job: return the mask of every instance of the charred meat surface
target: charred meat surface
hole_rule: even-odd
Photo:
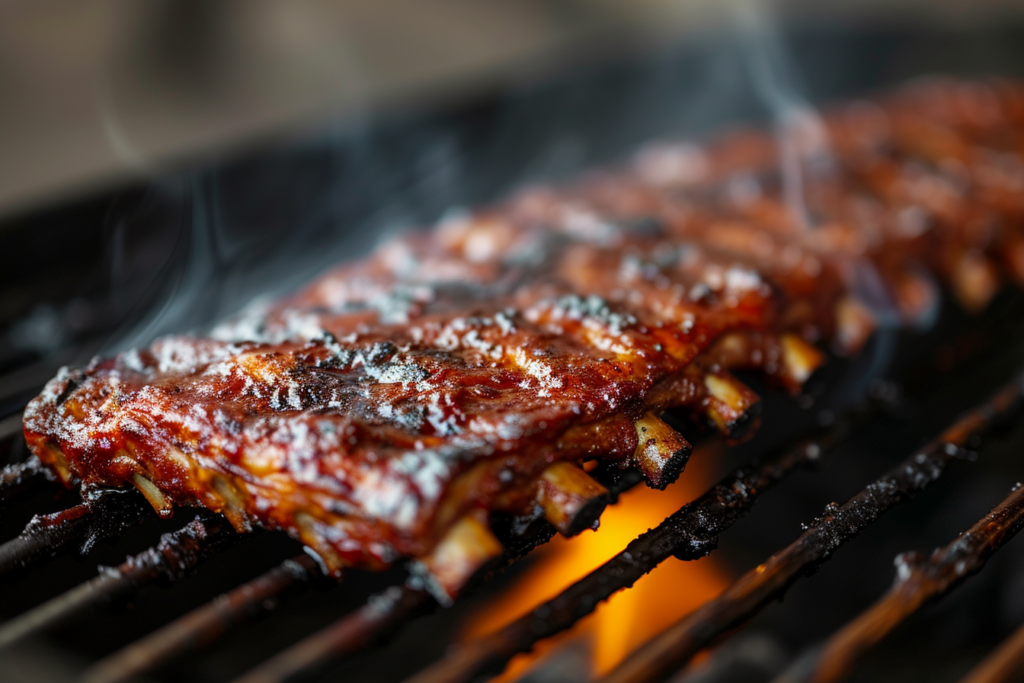
[[[743,438],[757,424],[760,400],[729,371],[753,369],[786,390],[796,391],[823,361],[822,345],[853,354],[879,325],[922,323],[934,312],[941,282],[969,309],[982,309],[1006,282],[1024,282],[1024,84],[929,81],[868,101],[837,107],[793,134],[808,179],[797,207],[783,185],[776,138],[759,131],[737,131],[705,145],[653,143],[622,167],[598,172],[560,188],[530,188],[494,208],[451,214],[432,230],[387,242],[365,261],[341,266],[284,301],[248,311],[202,338],[174,337],[75,369],[64,369],[28,407],[24,424],[29,446],[67,483],[92,488],[135,486],[162,515],[181,505],[199,505],[224,514],[239,531],[256,525],[287,530],[316,551],[332,571],[351,565],[377,567],[414,557],[447,595],[501,548],[488,529],[488,512],[547,517],[564,534],[592,526],[609,498],[607,490],[587,474],[591,460],[639,470],[650,485],[662,488],[680,473],[690,445],[657,416],[667,408],[680,408],[731,438]]]

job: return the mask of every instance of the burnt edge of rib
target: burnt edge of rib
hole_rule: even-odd
[[[203,514],[179,530],[163,534],[157,545],[129,558],[117,567],[101,568],[97,576],[40,605],[0,625],[0,647],[6,647],[32,634],[66,622],[94,605],[113,602],[130,595],[141,586],[161,580],[171,582],[189,574],[203,561],[227,548],[241,538],[223,517]]]
[[[611,495],[607,494],[590,499],[577,513],[567,531],[566,535],[571,537],[577,535],[587,529],[593,528],[609,503],[611,499]]]
[[[814,521],[797,540],[733,583],[724,593],[683,618],[649,641],[603,679],[601,683],[631,683],[663,680],[674,673],[718,636],[740,625],[782,594],[803,575],[811,574],[840,547],[856,536],[889,509],[910,499],[940,477],[951,462],[969,458],[972,453],[965,448],[1003,425],[1004,420],[1024,410],[1024,378],[1017,378],[984,403],[960,417],[938,437],[885,474],[841,506],[829,505],[823,516]]]
[[[946,595],[983,568],[990,556],[1017,534],[1024,525],[1024,486],[1018,483],[1007,498],[949,544],[936,550],[928,557],[918,552],[906,552],[896,558],[897,575],[893,585],[881,599],[833,635],[825,644],[801,656],[788,671],[778,678],[776,682],[795,683],[800,682],[831,683],[845,678],[859,658],[921,607]]]

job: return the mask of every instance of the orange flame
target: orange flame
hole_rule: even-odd
[[[494,631],[554,596],[622,550],[630,541],[665,518],[705,490],[711,482],[709,463],[716,459],[706,450],[695,455],[683,476],[665,491],[656,491],[640,485],[622,495],[618,503],[605,511],[598,532],[586,532],[572,539],[558,537],[536,553],[541,556],[500,595],[470,617],[462,636],[465,641]],[[599,675],[609,671],[635,649],[679,618],[720,593],[731,582],[728,574],[711,556],[697,561],[684,562],[671,558],[641,579],[630,589],[618,593],[569,631],[538,645],[531,653],[515,657],[498,681],[513,681],[521,675],[546,653],[559,644],[581,637],[590,638],[593,674]]]

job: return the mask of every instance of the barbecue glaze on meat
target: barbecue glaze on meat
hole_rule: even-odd
[[[788,131],[802,158],[803,196],[797,205],[783,187],[775,136],[743,130],[704,145],[654,144],[624,167],[595,173],[564,187],[530,189],[494,208],[448,216],[434,230],[387,242],[365,261],[339,267],[292,297],[222,325],[208,339],[174,337],[57,375],[25,411],[25,434],[32,451],[71,485],[138,488],[162,515],[179,505],[201,505],[225,514],[240,531],[255,525],[285,529],[315,550],[330,568],[387,565],[401,558],[418,558],[443,593],[454,593],[472,570],[502,549],[487,529],[489,512],[544,516],[566,535],[591,525],[609,497],[587,473],[597,460],[611,468],[638,467],[650,485],[662,488],[678,475],[690,450],[685,440],[657,417],[666,408],[679,408],[736,439],[757,423],[757,396],[728,372],[755,369],[786,390],[796,391],[822,361],[821,345],[855,353],[878,325],[925,323],[934,310],[941,281],[971,310],[982,309],[1006,281],[1024,282],[1024,86],[1008,83],[919,83],[874,102],[856,102]]]

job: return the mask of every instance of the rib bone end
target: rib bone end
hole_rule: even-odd
[[[975,313],[982,311],[996,294],[1000,287],[999,275],[993,263],[978,251],[967,251],[959,258],[954,269],[952,281],[954,291],[960,301],[968,311]]]
[[[299,538],[316,556],[321,562],[325,575],[340,579],[343,569],[349,565],[331,545],[326,539],[330,531],[329,525],[325,522],[319,520],[304,512],[299,512],[294,515],[294,520],[299,532]]]
[[[805,341],[797,335],[789,333],[781,336],[782,361],[785,372],[785,376],[791,390],[798,390],[820,366],[824,363],[825,357],[821,351]]]
[[[240,534],[252,531],[252,524],[248,515],[243,493],[231,482],[227,478],[217,475],[212,478],[212,486],[222,504],[220,511]]]
[[[835,337],[835,343],[838,350],[847,355],[855,353],[862,348],[877,327],[877,321],[876,317],[869,307],[860,300],[850,297],[845,297],[838,302],[835,309],[836,332]]]
[[[732,439],[741,439],[750,434],[759,421],[761,405],[759,396],[728,372],[722,370],[705,375],[704,382],[708,392],[706,410],[709,417],[719,431]]]
[[[573,536],[592,526],[598,519],[611,498],[607,489],[576,465],[563,461],[552,464],[541,475],[538,482],[537,502],[544,511],[545,517],[563,536]]]
[[[425,578],[428,589],[442,605],[450,605],[466,582],[483,567],[503,552],[502,545],[489,529],[482,510],[465,515],[453,525],[430,554],[420,560],[418,573]]]
[[[157,486],[151,480],[136,472],[133,476],[133,484],[142,494],[158,514],[162,517],[167,517],[171,515],[172,511],[172,506]]]
[[[75,477],[63,452],[60,448],[47,440],[42,439],[34,440],[26,437],[32,447],[32,451],[36,454],[40,461],[49,466],[57,475],[65,485],[70,486],[75,483]]]
[[[652,412],[647,414],[635,422],[635,427],[638,438],[638,444],[633,456],[633,462],[643,475],[649,486],[658,489],[663,489],[676,480],[684,468],[692,450],[690,443],[679,433]]]

